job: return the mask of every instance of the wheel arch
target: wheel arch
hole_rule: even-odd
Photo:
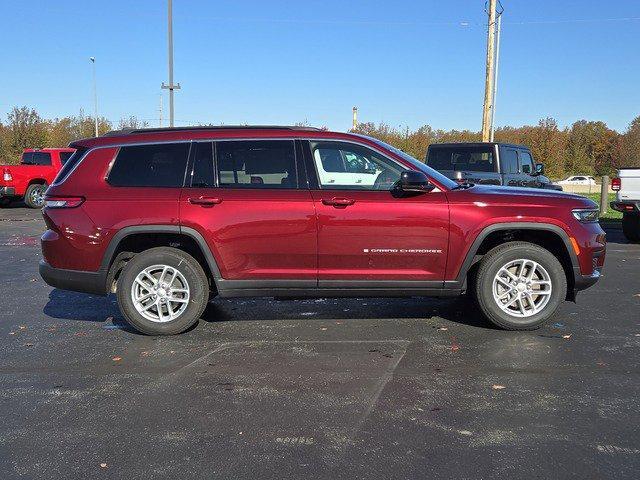
[[[564,229],[554,224],[526,222],[519,222],[515,223],[499,223],[487,226],[476,237],[466,255],[454,282],[461,285],[465,283],[469,274],[476,268],[483,255],[496,246],[509,240],[524,240],[541,246],[552,252],[560,261],[565,271],[567,279],[567,299],[574,300],[575,275],[580,272],[579,262],[570,238]]]
[[[107,276],[107,291],[111,290],[114,283],[123,267],[135,254],[150,248],[161,246],[172,246],[182,249],[196,258],[202,266],[210,280],[212,288],[217,289],[217,283],[221,276],[216,260],[202,235],[192,228],[175,225],[139,225],[126,227],[118,231],[110,241],[104,254],[100,268]]]

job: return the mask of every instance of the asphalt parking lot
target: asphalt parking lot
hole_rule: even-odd
[[[640,245],[627,244],[619,230],[610,229],[605,276],[596,286],[580,295],[577,304],[565,303],[553,323],[535,332],[504,332],[489,327],[471,305],[456,299],[372,299],[279,301],[271,299],[213,300],[199,325],[183,335],[166,338],[144,337],[126,328],[113,297],[105,298],[54,290],[38,276],[39,237],[44,227],[39,211],[11,208],[0,210],[0,478],[278,478],[367,479],[378,478],[637,478],[640,467],[640,359]]]

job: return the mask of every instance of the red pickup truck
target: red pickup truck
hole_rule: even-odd
[[[0,206],[7,206],[14,200],[23,198],[26,205],[32,208],[41,208],[44,204],[44,193],[48,185],[52,183],[58,172],[76,149],[68,148],[46,148],[44,149],[24,149],[19,165],[8,165],[0,166],[2,173],[0,180]]]

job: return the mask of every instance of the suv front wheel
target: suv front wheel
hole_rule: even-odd
[[[531,330],[537,328],[554,314],[561,302],[566,298],[567,282],[564,270],[557,258],[549,251],[535,244],[516,241],[501,245],[488,252],[481,260],[475,281],[475,296],[479,306],[485,316],[498,327],[510,330]]]
[[[126,264],[118,280],[117,289],[118,304],[125,319],[137,330],[148,335],[169,335],[181,333],[196,323],[204,312],[209,296],[209,291],[207,278],[200,264],[190,255],[178,249],[167,247],[156,247],[138,254]]]

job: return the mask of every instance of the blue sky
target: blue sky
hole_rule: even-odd
[[[175,80],[184,87],[176,93],[176,124],[212,123],[289,124],[301,121],[345,131],[350,126],[352,105],[359,106],[361,120],[413,128],[429,123],[434,128],[479,130],[483,98],[486,39],[485,0],[363,0],[249,1],[227,0],[174,0]],[[3,119],[12,106],[29,105],[48,118],[93,111],[90,56],[96,56],[100,113],[117,124],[119,118],[134,115],[157,126],[161,82],[167,81],[166,0],[93,1],[79,0],[17,1],[1,0],[3,14],[0,23],[2,62],[0,114]],[[640,0],[620,0],[502,0],[504,10],[496,125],[532,124],[549,115],[565,126],[578,119],[603,120],[611,127],[622,131],[640,111]],[[165,119],[169,98],[164,92]]]

